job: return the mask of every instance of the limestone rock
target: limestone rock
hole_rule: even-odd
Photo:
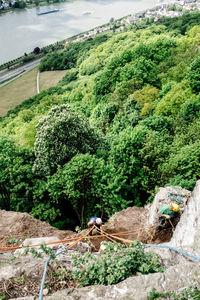
[[[147,275],[143,275],[131,277],[118,284],[110,286],[95,286],[87,287],[76,289],[66,289],[53,294],[53,295],[44,297],[44,300],[53,300],[57,299],[62,300],[77,300],[75,299],[84,300],[94,300],[92,299],[101,300],[117,300],[147,300],[147,295],[151,292],[153,287],[159,292],[176,291],[184,287],[188,287],[192,284],[192,280],[200,280],[200,269],[198,264],[192,263],[186,263],[173,266],[168,269],[163,273],[156,273]]]
[[[182,247],[189,246],[191,247],[195,250],[200,250],[200,180],[198,180],[190,198],[182,216],[181,217],[180,221],[177,226],[172,239],[170,243],[171,246]]]
[[[74,245],[72,249],[74,250],[72,251],[77,251],[85,253],[86,252],[91,252],[91,247],[88,243],[84,242],[80,242],[82,241],[79,242],[75,245]],[[72,243],[74,242],[69,242],[71,243],[65,243],[65,247],[69,247],[74,244]]]
[[[34,248],[39,249],[41,244],[46,244],[54,242],[58,242],[60,241],[57,237],[53,236],[55,237],[51,236],[53,237],[47,237],[33,238],[25,239],[23,243],[22,242],[22,246],[34,246]],[[16,255],[20,254],[23,254],[25,250],[25,248],[19,248],[21,249],[17,249],[14,254]],[[46,245],[50,248],[53,248],[55,245],[56,244],[54,244]]]
[[[44,266],[46,259],[34,259],[33,257],[25,256],[20,256],[8,265],[7,263],[0,268],[0,281],[3,281],[12,278],[18,277],[22,275],[22,274],[26,274],[27,276],[31,276],[32,278],[39,277],[41,278],[43,272]]]
[[[158,217],[157,218],[157,213],[162,206],[171,202],[175,202],[176,201],[179,205],[181,210],[184,210],[187,204],[188,200],[191,196],[191,192],[178,186],[170,186],[168,187],[164,187],[166,188],[161,187],[156,195],[152,204],[149,210],[149,213],[148,224],[153,225],[156,221]]]

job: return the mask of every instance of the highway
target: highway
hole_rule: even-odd
[[[11,71],[9,71],[5,74],[1,76],[0,77],[0,86],[2,86],[10,82],[18,77],[23,73],[25,73],[36,67],[38,65],[39,65],[41,59],[42,58],[38,59],[29,63],[25,64],[22,66],[15,69]]]

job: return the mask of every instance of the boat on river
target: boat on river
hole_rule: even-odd
[[[86,11],[82,12],[82,15],[88,15],[92,13],[91,11]]]
[[[41,12],[37,13],[38,16],[47,14],[57,12],[60,10],[58,9],[52,9],[54,10],[44,11],[46,12]]]

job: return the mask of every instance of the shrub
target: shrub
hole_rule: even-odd
[[[155,253],[151,252],[144,254],[144,247],[139,241],[135,241],[127,248],[123,245],[118,243],[104,242],[105,248],[105,253],[97,256],[87,253],[83,255],[74,256],[72,261],[76,269],[72,271],[72,275],[77,282],[82,286],[97,285],[106,285],[115,284],[125,279],[129,276],[134,275],[138,272],[145,274],[157,272],[162,272],[163,270],[160,265],[158,257]]]
[[[71,69],[73,70],[69,70],[67,71],[65,76],[59,81],[59,85],[64,86],[62,85],[66,85],[72,81],[76,80],[78,76],[76,75],[78,75],[78,71],[75,69]]]

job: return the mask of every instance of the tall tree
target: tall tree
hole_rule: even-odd
[[[36,128],[35,157],[36,156],[33,169],[36,173],[47,176],[54,173],[59,165],[63,165],[69,161],[75,155],[79,153],[87,153],[94,154],[97,150],[99,148],[103,147],[104,143],[103,137],[93,128],[89,124],[83,117],[79,115],[68,105],[63,105],[57,106],[52,108],[47,116],[43,117],[39,122]]]

